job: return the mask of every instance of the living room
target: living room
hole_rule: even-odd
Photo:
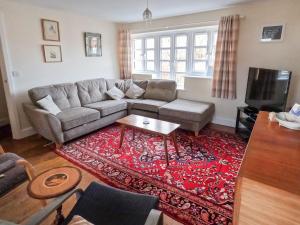
[[[129,203],[132,192],[142,194],[143,200],[156,201],[156,205],[151,211],[157,220],[149,224],[299,224],[300,192],[299,174],[300,150],[299,116],[300,106],[300,67],[298,62],[300,50],[299,8],[300,2],[296,0],[276,0],[182,1],[176,0],[114,1],[2,0],[0,4],[1,69],[0,102],[0,144],[4,149],[0,158],[0,191],[4,190],[0,200],[0,220],[17,224],[41,224],[40,220],[30,220],[33,216],[78,188],[87,189],[93,181],[113,187],[113,191],[127,191]],[[66,178],[72,177],[74,182],[72,188],[52,196],[42,197],[34,194],[33,184],[47,171],[52,172],[59,167],[65,168]],[[122,207],[128,208],[109,192],[111,202],[104,199],[98,210],[110,215],[114,213],[121,217],[108,219],[101,213],[102,221],[82,217],[92,224],[145,224],[147,218],[129,222],[136,212],[123,217]],[[8,168],[16,167],[16,163],[3,158],[7,153],[15,153],[28,179],[9,187],[6,183]],[[76,201],[72,198],[63,203],[63,215],[69,215],[63,223],[55,212],[58,206],[50,210],[43,224],[52,224],[56,215],[59,224],[67,224]],[[262,101],[270,100],[270,94],[279,104],[262,105]],[[253,81],[268,75],[271,81],[266,80],[256,86]],[[114,201],[120,208],[110,206]]]

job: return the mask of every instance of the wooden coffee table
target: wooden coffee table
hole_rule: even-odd
[[[42,173],[37,176],[29,183],[27,188],[29,196],[36,199],[48,199],[60,196],[72,190],[78,185],[81,180],[82,175],[80,170],[74,167],[66,166],[64,167],[59,167],[48,170]],[[54,224],[60,224],[64,219],[62,212],[62,205],[57,210],[57,214],[55,219]]]
[[[126,127],[130,127],[134,128],[133,131],[134,133],[134,129],[138,129],[158,134],[162,136],[164,144],[167,166],[169,166],[168,152],[167,143],[167,137],[169,136],[172,138],[177,155],[179,156],[179,153],[177,144],[176,139],[176,135],[175,133],[176,129],[180,127],[180,124],[173,123],[160,120],[132,114],[128,116],[118,120],[116,121],[121,124],[121,132],[120,143],[119,148],[121,148],[123,142],[125,130]]]

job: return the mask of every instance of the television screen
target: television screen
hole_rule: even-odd
[[[249,69],[247,89],[245,102],[250,106],[258,110],[273,111],[284,111],[285,109],[288,94],[289,86],[291,75],[291,71],[279,70],[275,70],[258,68],[254,68],[250,67]]]

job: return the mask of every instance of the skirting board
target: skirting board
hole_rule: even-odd
[[[7,117],[3,118],[0,118],[0,127],[3,126],[10,124],[9,123],[9,118]]]
[[[22,129],[19,135],[20,136],[15,138],[17,139],[21,139],[26,137],[31,136],[37,133],[36,132],[33,128],[34,127],[29,127]]]

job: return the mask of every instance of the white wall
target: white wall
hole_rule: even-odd
[[[203,25],[210,25],[215,23],[204,23],[207,21],[217,21],[222,15],[239,14],[246,17],[241,20],[238,54],[237,79],[237,100],[227,100],[214,98],[210,97],[211,87],[211,79],[189,78],[185,78],[185,90],[179,92],[179,97],[190,99],[214,102],[216,106],[216,112],[214,120],[217,123],[229,125],[233,126],[236,114],[236,107],[244,104],[248,71],[249,66],[279,69],[285,69],[293,71],[293,78],[292,78],[288,105],[290,106],[295,102],[300,102],[300,28],[300,0],[270,0],[259,2],[246,4],[226,9],[207,12],[174,17],[164,19],[154,20],[151,26],[147,26],[143,23],[134,23],[126,25],[134,32],[141,31],[145,31],[150,28],[152,29],[183,24],[204,22]],[[286,23],[286,29],[285,36],[283,42],[275,43],[259,43],[259,35],[261,30],[261,26],[276,23]],[[155,18],[155,11],[153,13]]]
[[[104,21],[100,21],[96,19],[75,14],[70,12],[54,10],[1,0],[0,3],[0,11],[4,16],[4,23],[8,45],[8,49],[11,61],[11,66],[13,71],[17,71],[18,76],[13,77],[14,101],[12,104],[16,104],[18,111],[18,115],[20,122],[19,127],[20,131],[19,138],[31,134],[32,130],[22,109],[22,103],[29,101],[27,93],[28,89],[38,86],[57,83],[70,82],[86,79],[101,77],[105,77],[110,78],[119,77],[119,72],[117,56],[117,26],[113,23]],[[96,32],[102,34],[102,57],[85,57],[83,32]],[[43,41],[40,18],[44,18],[59,21],[61,42],[51,42]],[[43,63],[42,44],[61,44],[63,61],[62,63]]]
[[[7,108],[5,95],[4,90],[2,77],[1,70],[0,73],[0,127],[9,123],[8,114]]]

